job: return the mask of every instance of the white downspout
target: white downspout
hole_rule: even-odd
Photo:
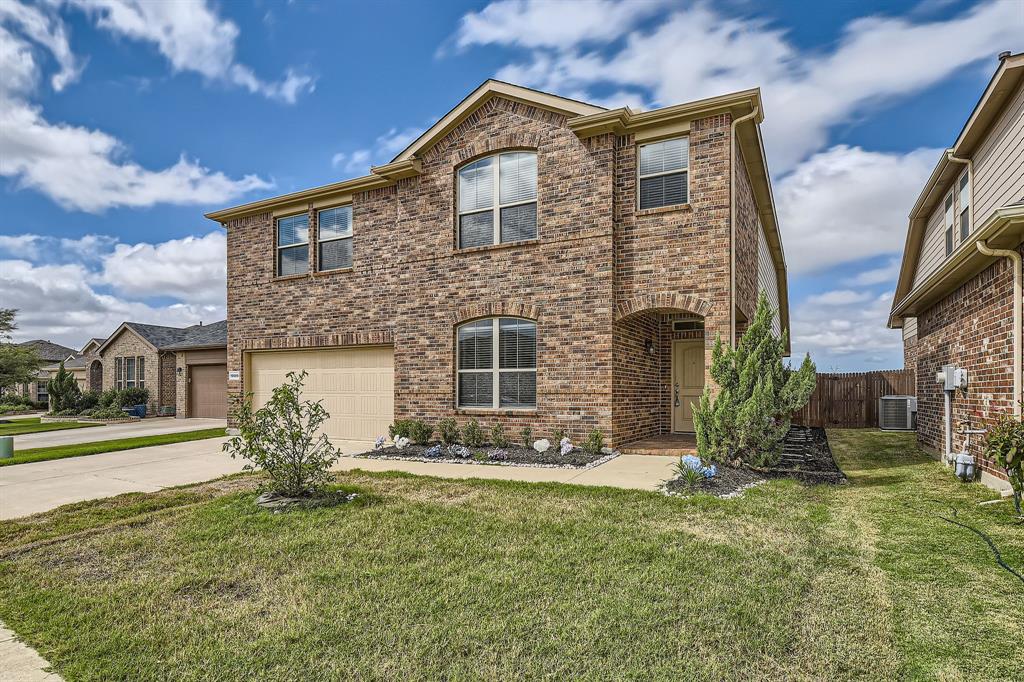
[[[951,403],[953,391],[949,390],[944,390],[944,412],[945,434],[945,450],[944,463],[948,465],[952,459],[952,408]]]
[[[732,121],[730,128],[730,250],[731,257],[730,268],[730,294],[729,298],[730,304],[729,308],[730,330],[730,346],[735,349],[737,340],[736,335],[735,295],[736,283],[736,195],[735,191],[736,183],[736,160],[738,156],[736,152],[736,131],[738,124],[754,118],[759,114],[759,106],[754,106],[752,112]]]
[[[991,249],[985,240],[976,242],[977,249],[986,256],[994,256],[1005,257],[1011,260],[1013,271],[1014,284],[1013,317],[1014,397],[1013,404],[1014,416],[1019,420],[1021,416],[1022,382],[1022,306],[1022,294],[1024,294],[1024,274],[1022,270],[1022,256],[1016,250],[998,249]]]

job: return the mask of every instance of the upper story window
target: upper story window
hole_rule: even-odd
[[[959,197],[960,219],[960,237],[961,241],[966,240],[969,235],[971,230],[970,219],[970,205],[971,201],[969,179],[969,173],[965,170],[959,181]]]
[[[457,403],[459,407],[469,407],[515,409],[535,408],[536,404],[536,323],[518,318],[490,318],[464,324],[457,328]]]
[[[277,276],[284,276],[308,273],[309,265],[309,223],[308,214],[302,214],[277,219]]]
[[[318,254],[317,265],[320,272],[352,267],[352,206],[343,206],[319,211],[317,220],[318,234]]]
[[[687,136],[643,145],[639,149],[639,209],[645,209],[684,204],[688,202],[688,181],[689,145]]]
[[[532,239],[537,237],[537,157],[535,152],[508,152],[478,160],[458,170],[458,193],[459,249]]]
[[[953,196],[951,192],[945,199],[944,215],[945,237],[945,255],[948,257],[953,251],[953,229],[954,219]]]

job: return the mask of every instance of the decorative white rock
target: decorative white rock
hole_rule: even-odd
[[[551,446],[550,442],[546,439],[539,439],[533,443],[533,448],[539,453],[543,453],[547,451]]]

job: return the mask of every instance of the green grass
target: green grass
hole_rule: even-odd
[[[253,507],[257,477],[239,476],[197,486],[84,503],[0,525],[0,617],[69,679],[136,680],[175,679],[749,679],[768,680],[1015,679],[1024,668],[1022,583],[999,568],[980,538],[933,515],[955,506],[961,519],[990,534],[1011,566],[1024,567],[1024,528],[1013,520],[1009,501],[977,507],[996,495],[978,486],[964,486],[913,447],[911,435],[834,430],[832,445],[853,485],[808,487],[784,480],[765,484],[734,500],[670,498],[648,492],[495,481],[462,481],[359,472],[338,475],[339,482],[365,492],[360,504],[274,515]]]
[[[41,423],[40,418],[20,419],[7,424],[0,424],[0,436],[11,436],[52,431],[100,426],[103,424],[95,423],[59,422]]]
[[[35,462],[127,450],[158,445],[170,444],[225,436],[225,428],[212,428],[199,430],[141,437],[108,440],[48,447],[30,448],[15,451],[13,458],[0,459],[0,467]]]

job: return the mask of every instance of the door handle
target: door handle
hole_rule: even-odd
[[[679,391],[679,385],[677,381],[674,385],[674,406],[679,408],[680,404]]]

